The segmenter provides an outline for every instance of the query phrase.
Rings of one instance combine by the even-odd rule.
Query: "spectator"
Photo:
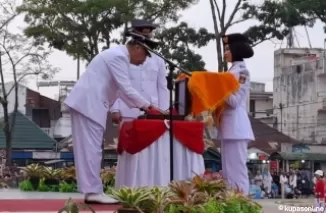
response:
[[[282,171],[280,177],[281,193],[282,199],[286,198],[285,197],[285,187],[286,187],[288,183],[288,179],[285,173],[283,172]]]

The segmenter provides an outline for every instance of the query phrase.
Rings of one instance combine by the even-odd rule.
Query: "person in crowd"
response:
[[[315,207],[324,207],[325,190],[324,179],[323,181],[324,174],[322,170],[317,170],[315,173],[316,181],[314,187],[315,203]]]
[[[269,170],[265,170],[264,174],[263,175],[263,183],[264,189],[266,193],[266,194],[268,197],[271,196],[271,192],[272,184],[273,181],[272,176]]]
[[[298,194],[296,193],[297,187],[297,176],[295,172],[296,171],[292,171],[290,172],[289,181],[289,185],[292,190],[294,194]]]
[[[272,184],[272,191],[271,195],[272,193],[272,198],[276,198],[277,197],[279,192],[279,188],[277,184],[274,182]]]
[[[282,171],[280,177],[281,192],[281,196],[283,200],[285,197],[285,193],[286,187],[288,184],[288,179],[285,172]]]
[[[260,187],[263,185],[263,177],[260,172],[261,171],[257,171],[255,176],[254,179],[256,185]]]

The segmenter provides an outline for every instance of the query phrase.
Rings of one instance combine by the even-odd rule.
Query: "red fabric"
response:
[[[314,191],[316,198],[319,198],[324,199],[325,190],[324,187],[325,189],[324,185],[324,181],[320,178],[318,178],[314,187]]]
[[[158,111],[154,109],[150,109],[146,114],[153,115],[158,115],[163,114]]]
[[[135,120],[131,121],[124,122],[120,130],[119,141],[117,150],[120,155],[124,151],[125,151],[131,154],[134,154],[139,152],[151,145],[155,141],[168,130],[163,120]],[[200,154],[204,153],[204,140],[203,138],[204,124],[201,122],[177,121],[173,121],[173,129],[174,137],[181,143],[189,149],[194,152]]]

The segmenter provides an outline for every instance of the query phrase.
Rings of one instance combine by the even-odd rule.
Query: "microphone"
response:
[[[140,34],[134,32],[130,30],[126,30],[128,31],[124,31],[126,32],[124,33],[126,37],[131,37],[136,40],[143,42],[152,42],[152,40],[147,37]]]
[[[135,32],[131,29],[128,29],[130,30],[125,31],[124,35],[127,37],[132,37],[132,39],[136,40],[145,44],[152,49],[156,49],[158,47],[159,43],[158,41],[153,40],[150,38],[146,36],[139,34]]]

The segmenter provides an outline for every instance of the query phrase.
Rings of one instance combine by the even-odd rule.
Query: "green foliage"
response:
[[[275,38],[279,40],[283,40],[289,33],[291,28],[297,26],[302,26],[307,25],[312,26],[314,22],[314,19],[304,14],[301,10],[299,6],[290,1],[300,1],[298,0],[277,1],[271,0],[266,0],[260,6],[254,5],[246,5],[247,9],[243,16],[244,19],[249,18],[249,17],[258,21],[260,23],[251,27],[245,32],[251,41],[254,46],[261,43],[266,40],[270,39]]]
[[[209,199],[203,206],[204,212],[207,213],[224,213],[224,207],[225,205],[221,202],[217,202],[217,200],[213,199]]]
[[[145,188],[140,188],[132,189],[127,187],[123,187],[118,190],[112,190],[112,195],[116,200],[120,201],[123,208],[128,208],[140,210],[139,207],[140,206],[144,203],[149,200],[150,195],[150,191]]]
[[[287,0],[288,5],[291,5],[297,9],[300,13],[304,15],[310,19],[315,20],[313,19],[318,19],[325,24],[325,25],[324,29],[326,33],[326,1],[322,0]]]
[[[32,184],[29,180],[25,180],[19,183],[19,189],[23,191],[34,191],[34,189]]]
[[[52,187],[48,185],[47,186],[44,182],[44,179],[42,179],[39,183],[39,185],[37,189],[37,191],[42,192],[47,192],[52,191]]]
[[[62,192],[77,192],[77,187],[76,183],[67,183],[64,181],[62,182],[60,182],[59,185],[59,191]]]
[[[110,36],[112,31],[123,25],[123,16],[127,7],[127,0],[113,0],[109,1],[105,0],[97,0],[75,1],[74,0],[60,1],[26,0],[18,9],[18,11],[26,13],[25,20],[29,25],[25,30],[25,34],[29,37],[33,37],[37,39],[39,43],[49,42],[51,46],[57,49],[66,51],[69,54],[76,57],[79,56],[83,59],[90,61],[94,56],[100,52],[100,48],[99,43],[102,42],[109,47],[110,43]]]
[[[59,192],[57,191],[64,192],[77,192],[77,187],[76,183],[67,183],[63,181],[56,185],[52,185],[46,184],[44,179],[41,179],[38,184],[35,188],[29,179],[27,179],[19,183],[19,189],[23,191],[30,191],[49,192]]]
[[[63,212],[70,213],[77,213],[81,211],[79,210],[86,209],[90,211],[90,212],[95,213],[95,211],[89,206],[85,204],[81,203],[78,204],[74,202],[70,197],[69,200],[64,204],[66,205],[57,212],[60,213],[65,213]]]
[[[156,33],[155,37],[159,40],[161,45],[160,50],[165,57],[171,60],[176,61],[179,66],[184,68],[190,71],[200,71],[205,70],[205,63],[200,55],[195,53],[191,48],[200,48],[206,46],[209,42],[215,38],[214,34],[208,32],[207,29],[203,28],[196,30],[188,26],[188,23],[182,22],[176,26],[169,28],[163,28],[160,32]]]
[[[69,0],[65,1],[37,0],[25,0],[22,6],[18,7],[18,12],[25,12],[25,22],[29,25],[25,30],[26,35],[37,39],[39,43],[49,42],[54,48],[65,51],[70,55],[76,57],[78,56],[89,62],[93,57],[101,51],[101,49],[109,48],[112,41],[118,41],[112,37],[112,32],[117,29],[126,28],[129,21],[136,17],[142,17],[163,22],[170,20],[176,21],[178,18],[178,11],[186,8],[196,2],[196,0],[160,0],[156,1],[146,0],[133,1],[127,0],[91,0],[79,1]]]

